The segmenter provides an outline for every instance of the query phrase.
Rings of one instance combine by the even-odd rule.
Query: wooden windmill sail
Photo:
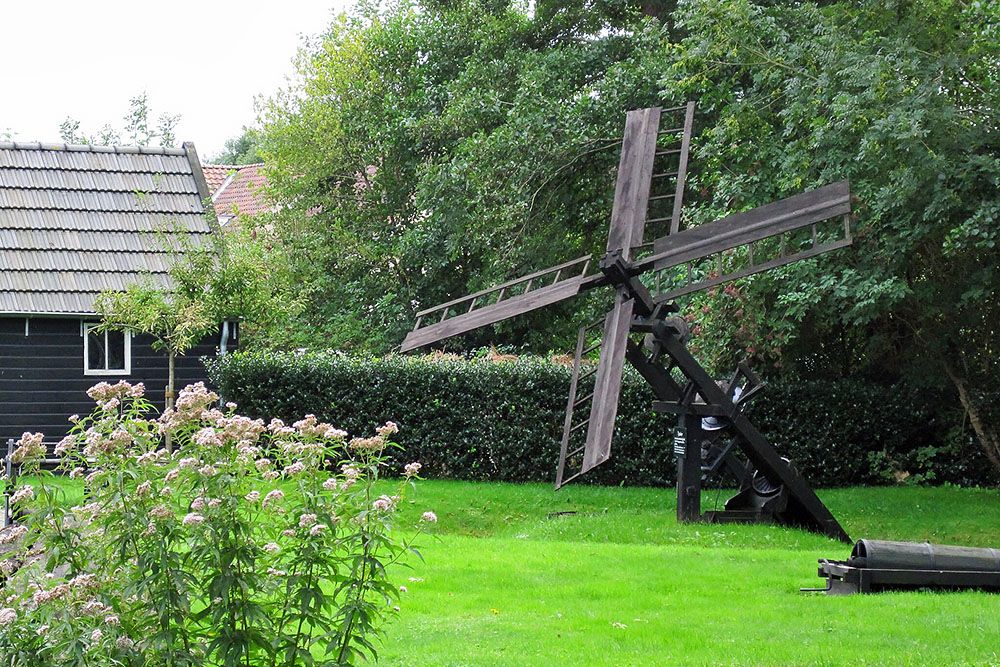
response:
[[[655,393],[654,409],[678,414],[680,425],[675,445],[678,456],[678,517],[682,520],[700,519],[702,418],[711,417],[725,420],[733,441],[749,460],[754,474],[762,475],[783,494],[772,499],[755,496],[748,506],[713,515],[717,521],[761,516],[767,506],[769,518],[803,526],[846,540],[848,536],[802,478],[744,416],[737,395],[737,376],[721,387],[686,350],[687,324],[675,314],[673,298],[850,245],[851,195],[846,180],[682,231],[680,226],[695,104],[670,109],[648,108],[627,113],[607,247],[593,272],[594,258],[588,255],[420,312],[415,325],[400,347],[404,352],[568,299],[595,287],[614,290],[612,306],[603,321],[579,330],[555,485],[561,486],[607,460],[610,456],[625,360],[640,373]],[[585,366],[582,360],[599,348],[597,367]],[[750,388],[744,372],[741,388]]]

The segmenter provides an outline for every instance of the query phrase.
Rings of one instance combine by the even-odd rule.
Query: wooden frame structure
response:
[[[698,226],[681,229],[683,201],[693,130],[694,102],[679,107],[640,109],[627,113],[607,246],[592,274],[593,257],[585,256],[419,312],[416,324],[401,346],[403,352],[562,301],[599,286],[613,289],[613,304],[603,321],[579,329],[556,478],[557,489],[609,459],[626,359],[643,377],[655,394],[654,409],[679,415],[674,447],[678,457],[678,519],[725,521],[771,520],[802,526],[848,542],[847,534],[791,464],[755,429],[742,411],[746,394],[756,394],[761,385],[745,366],[722,385],[708,375],[687,349],[688,327],[672,301],[679,296],[851,245],[851,193],[845,180]],[[703,478],[724,466],[739,479],[742,493],[728,503],[725,511],[702,514],[700,501]],[[707,465],[701,446],[707,439],[702,419],[710,417],[725,425],[729,444]],[[583,359],[599,349],[597,367],[586,367]],[[733,450],[740,450],[749,462],[742,469]]]

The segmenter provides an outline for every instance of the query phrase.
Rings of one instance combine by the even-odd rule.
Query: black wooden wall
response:
[[[25,336],[25,317],[0,317],[0,444],[6,443],[8,437],[19,437],[24,431],[43,432],[48,440],[61,438],[69,429],[68,417],[73,414],[87,415],[95,405],[86,394],[88,388],[102,381],[113,383],[123,379],[145,383],[148,398],[162,411],[167,377],[167,358],[165,353],[153,350],[147,336],[132,336],[131,375],[88,376],[83,373],[83,343],[80,320],[76,318],[32,318]],[[176,385],[178,390],[190,383],[207,379],[200,357],[215,354],[220,341],[217,334],[209,337],[176,361]],[[235,349],[235,339],[229,342],[230,349]]]

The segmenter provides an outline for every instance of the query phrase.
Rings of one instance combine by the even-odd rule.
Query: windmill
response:
[[[655,393],[654,410],[678,415],[678,424],[673,441],[677,462],[678,521],[772,521],[804,527],[847,542],[850,538],[797,471],[748,420],[744,408],[763,386],[758,377],[744,363],[724,382],[712,378],[687,349],[688,327],[673,301],[680,296],[850,245],[851,194],[847,181],[838,182],[711,222],[681,230],[680,226],[695,106],[693,102],[667,110],[658,107],[629,111],[626,119],[606,253],[594,264],[592,256],[584,256],[419,312],[401,347],[402,353],[572,298],[583,292],[600,288],[613,291],[613,306],[602,321],[581,328],[578,334],[557,472],[556,489],[609,459],[626,359]],[[701,492],[704,481],[725,469],[736,476],[741,490],[721,511],[701,514]],[[597,366],[584,363],[585,358],[600,350]]]

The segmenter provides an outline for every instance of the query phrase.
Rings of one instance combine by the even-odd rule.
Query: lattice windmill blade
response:
[[[627,115],[616,184],[607,251],[621,250],[626,261],[633,260],[633,250],[643,246],[647,223],[657,226],[662,223],[669,223],[669,231],[675,232],[679,224],[687,173],[695,107],[694,101],[682,106],[664,109],[657,107],[630,111]]]
[[[414,329],[405,337],[400,352],[406,352],[463,333],[547,306],[575,296],[603,279],[600,275],[587,275],[591,259],[590,255],[551,267],[467,296],[418,312]]]
[[[686,294],[851,245],[850,217],[852,206],[849,182],[843,181],[790,197],[709,223],[658,238],[654,243],[654,253],[636,262],[634,270],[639,273],[651,270],[662,272],[681,265],[688,265],[686,274],[672,276],[671,286],[658,288],[657,301],[666,301]],[[762,258],[760,251],[755,255],[755,244],[777,237],[780,242],[778,256]],[[745,247],[739,263],[727,267],[723,253]],[[789,250],[788,238],[808,227],[811,233]],[[704,261],[714,255],[715,263]]]
[[[605,317],[600,341],[590,348],[585,348],[589,326],[579,332],[561,445],[556,484],[557,489],[607,460],[610,454],[633,312],[634,301],[618,291],[613,308]],[[600,355],[597,367],[581,376],[582,357],[600,346]],[[595,375],[593,392],[578,399],[579,380],[590,376]],[[589,403],[589,415],[586,420],[574,423],[574,415],[581,409],[586,410]],[[574,438],[574,434],[581,432],[586,424],[586,435],[582,445]]]
[[[634,251],[643,245],[647,222],[671,221],[671,229],[676,229],[680,216],[693,125],[694,103],[690,102],[683,106],[666,109],[658,107],[631,111],[627,113],[607,247],[608,252],[620,251],[625,262],[631,260]],[[628,336],[635,304],[620,291],[615,298],[615,305],[605,318],[601,339],[586,348],[590,327],[581,328],[579,332],[562,437],[556,483],[557,489],[607,460],[610,454],[625,360],[630,346]],[[600,357],[597,367],[581,373],[583,356],[600,347]],[[580,382],[595,375],[593,392],[579,399]],[[671,206],[671,214],[650,218],[650,210],[661,210],[663,203]],[[582,412],[589,415],[584,421],[573,419]],[[664,171],[656,173],[658,163]],[[660,128],[665,119],[668,127]]]

